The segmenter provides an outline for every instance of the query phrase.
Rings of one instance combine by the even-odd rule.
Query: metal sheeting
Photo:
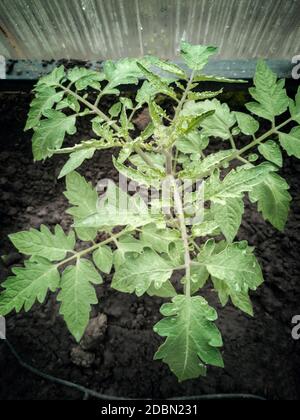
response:
[[[171,59],[176,57],[180,40],[185,39],[195,43],[219,45],[221,59],[246,59],[259,57],[281,59],[290,59],[299,52],[300,26],[300,0],[113,0],[0,0],[0,53],[8,58],[45,59],[56,59],[67,58],[87,60],[100,60],[110,58],[114,59],[127,56],[140,56],[146,54],[154,54]]]

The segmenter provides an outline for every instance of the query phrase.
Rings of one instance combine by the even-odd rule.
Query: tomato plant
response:
[[[5,316],[13,311],[30,310],[36,301],[43,303],[49,291],[57,294],[61,314],[75,340],[80,341],[89,322],[91,306],[98,304],[95,287],[103,282],[103,274],[113,273],[111,287],[119,292],[162,297],[171,301],[161,307],[162,319],[153,330],[165,339],[154,358],[165,361],[180,381],[206,375],[207,365],[222,367],[222,336],[216,325],[217,313],[201,295],[201,290],[210,280],[224,307],[229,301],[240,310],[252,316],[254,311],[248,294],[263,284],[263,275],[252,248],[246,241],[236,242],[244,211],[244,198],[247,193],[267,221],[282,232],[287,221],[291,198],[288,184],[278,173],[283,164],[282,148],[291,156],[300,157],[300,89],[294,101],[287,96],[284,80],[279,80],[263,60],[258,62],[254,85],[249,91],[254,100],[245,106],[250,113],[235,112],[217,99],[223,91],[202,91],[202,82],[234,83],[229,79],[204,75],[203,69],[217,48],[197,46],[182,42],[181,55],[186,67],[150,56],[140,59],[124,59],[117,62],[107,61],[100,72],[79,67],[66,72],[62,66],[37,82],[25,130],[34,130],[32,142],[33,154],[36,161],[45,160],[57,154],[66,154],[68,158],[58,177],[66,180],[65,195],[71,206],[67,212],[73,219],[73,226],[67,234],[59,225],[51,232],[46,226],[10,235],[11,242],[26,257],[24,267],[13,268],[13,274],[4,282],[0,300],[0,315]],[[92,159],[96,151],[113,148],[113,163],[118,172],[139,186],[154,189],[157,193],[146,202],[138,193],[133,195],[110,181],[103,195],[76,171],[85,160]],[[69,147],[63,147],[65,139],[75,134],[80,118],[89,118],[94,136]],[[137,134],[134,117],[146,106],[149,110],[151,121],[144,131]],[[144,79],[133,100],[121,95],[120,85],[136,85]],[[116,99],[107,113],[103,111],[103,100],[108,96]],[[192,186],[201,181],[201,187],[186,193],[184,183],[187,179]],[[269,122],[270,128],[259,135],[262,119]],[[247,142],[238,149],[236,138],[242,133]],[[191,208],[200,210],[201,218],[191,217]],[[181,275],[181,287],[174,281],[174,273]],[[162,191],[167,184],[169,193],[168,203]],[[219,151],[211,151],[210,145],[220,143]],[[294,126],[288,134],[285,129],[291,122]],[[107,239],[99,241],[99,235],[105,234]],[[166,108],[164,98],[173,105]]]

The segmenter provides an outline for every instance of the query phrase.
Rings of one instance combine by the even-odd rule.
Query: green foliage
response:
[[[206,376],[206,364],[219,367],[223,367],[223,362],[221,354],[218,348],[223,345],[221,335],[214,323],[217,318],[217,312],[200,296],[189,298],[185,296],[178,296],[172,299],[172,303],[166,303],[161,309],[161,313],[165,318],[154,327],[154,331],[163,337],[167,337],[165,342],[156,353],[155,357],[156,361],[161,359],[168,364],[172,372],[177,376],[180,381],[196,378],[201,375]]]
[[[277,173],[283,165],[283,150],[295,158],[300,158],[300,88],[295,99],[288,98],[284,85],[263,61],[259,61],[251,94],[254,100],[245,106],[253,115],[231,109],[216,98],[224,90],[205,91],[201,82],[238,83],[243,82],[204,74],[203,69],[217,49],[213,47],[194,46],[184,41],[181,46],[181,57],[186,65],[182,67],[162,59],[150,56],[139,59],[124,59],[116,62],[106,61],[101,72],[77,67],[67,72],[61,66],[36,84],[25,130],[33,130],[32,148],[34,160],[43,160],[57,154],[68,155],[59,176],[66,181],[65,196],[69,204],[67,212],[71,219],[72,227],[67,235],[59,225],[52,232],[46,226],[10,235],[11,242],[24,257],[24,267],[13,267],[11,276],[2,284],[3,290],[0,296],[0,315],[5,316],[13,311],[30,310],[35,302],[44,303],[49,291],[58,293],[61,314],[75,340],[80,341],[88,324],[92,306],[98,303],[96,288],[103,281],[100,273],[112,274],[112,288],[121,292],[153,296],[172,301],[163,305],[161,312],[164,317],[155,327],[155,331],[166,339],[155,355],[155,360],[163,360],[181,381],[205,375],[208,365],[222,367],[222,337],[215,324],[217,313],[201,296],[201,290],[209,281],[223,306],[229,303],[252,317],[254,313],[250,296],[263,282],[263,276],[253,249],[245,242],[236,242],[244,211],[244,199],[247,194],[266,220],[282,232],[287,222],[291,199],[288,183]],[[141,189],[152,187],[156,190],[146,203],[139,194],[128,193],[111,181],[102,193],[76,171],[86,161],[93,158],[96,151],[114,149],[113,163],[116,169]],[[95,138],[75,141],[69,147],[62,147],[66,137],[77,133],[78,118],[86,118],[90,123]],[[137,133],[136,114],[148,108],[151,121],[142,133]],[[142,78],[146,79],[129,98],[120,95],[123,85],[137,85]],[[270,121],[270,129],[262,131],[257,116]],[[113,95],[113,101],[109,107],[102,102],[106,95]],[[242,133],[243,149],[237,149],[236,136]],[[198,189],[189,190],[179,181],[188,181]],[[289,109],[291,116],[284,121],[282,115]]]

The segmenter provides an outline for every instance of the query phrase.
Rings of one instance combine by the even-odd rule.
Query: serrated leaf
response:
[[[57,103],[61,101],[64,95],[64,92],[57,92],[55,88],[48,86],[41,86],[36,92],[35,97],[32,102],[30,106],[30,111],[28,115],[28,119],[26,124],[25,131],[36,128],[39,124],[41,119],[44,114],[44,112],[52,109],[55,103]]]
[[[155,167],[163,173],[165,169],[165,157],[161,154],[145,152],[145,154],[151,161]],[[147,174],[151,174],[152,170],[149,166],[142,158],[140,155],[137,154],[130,157],[130,162],[138,168],[138,170],[143,172]]]
[[[254,187],[262,182],[267,177],[269,173],[275,170],[275,168],[269,164],[262,164],[255,167],[247,167],[249,166],[242,167],[236,170],[232,170],[221,182],[214,180],[206,185],[205,194],[206,200],[210,200],[213,202],[225,203],[226,198],[234,198],[243,197],[244,192],[250,192]]]
[[[36,88],[38,88],[38,89],[42,86],[47,86],[49,87],[58,86],[64,77],[65,75],[65,71],[64,66],[59,66],[61,67],[56,68],[49,74],[41,78],[38,82]]]
[[[155,288],[154,284],[153,286],[152,284],[147,291],[147,294],[152,297],[154,296],[164,298],[172,298],[176,296],[177,294],[175,289],[170,281],[166,281],[159,289]]]
[[[187,42],[182,41],[181,46],[181,55],[184,60],[190,69],[197,70],[202,70],[208,62],[211,56],[217,54],[218,48],[211,46],[192,45]]]
[[[137,59],[123,59],[115,62],[109,60],[105,62],[104,68],[105,76],[109,83],[103,90],[103,94],[109,95],[110,94],[119,94],[119,90],[115,88],[121,85],[134,84],[138,84],[139,80],[143,75],[138,66],[137,65]]]
[[[109,274],[110,274],[112,268],[113,262],[113,253],[110,247],[107,246],[103,246],[99,248],[93,253],[93,260],[98,269],[104,273]]]
[[[294,156],[299,159],[300,159],[300,127],[296,127],[292,129],[292,130],[289,134],[281,133],[279,133],[280,144],[288,154],[290,156]]]
[[[119,116],[122,110],[122,104],[119,102],[115,104],[109,109],[109,113],[112,118],[115,118]]]
[[[226,239],[230,243],[232,243],[236,236],[240,227],[242,220],[242,216],[244,212],[244,201],[240,198],[227,198],[224,204],[218,203],[214,203],[212,207],[212,212],[214,216],[215,220],[217,224],[220,228]]]
[[[141,255],[137,256],[133,254],[128,254],[124,263],[117,270],[113,278],[112,287],[116,290],[126,293],[131,293],[135,292],[138,296],[142,296],[147,292],[151,285],[153,285],[158,289],[162,288],[163,283],[171,279],[173,271],[172,265],[161,257],[151,249],[146,249]]]
[[[153,98],[159,93],[159,90],[148,81],[145,81],[142,86],[138,91],[136,96],[136,100],[139,105],[141,106],[145,104],[146,103],[150,103]]]
[[[140,171],[133,168],[127,166],[119,162],[113,156],[113,163],[115,167],[118,171],[120,173],[126,177],[136,182],[141,185],[148,187],[155,186],[153,187],[159,188],[162,179],[164,178],[165,174],[159,170],[151,169],[150,167],[147,171],[147,174],[143,173]]]
[[[200,153],[207,148],[208,144],[209,144],[209,140],[207,136],[205,136],[198,131],[194,131],[194,132],[189,133],[179,138],[175,143],[176,148],[182,153],[187,154],[195,154]]]
[[[264,180],[253,188],[250,194],[250,198],[252,202],[258,202],[258,211],[262,212],[264,219],[269,221],[276,229],[283,231],[287,221],[290,208],[290,203],[292,198],[288,191],[289,190],[289,186],[285,180],[276,173],[271,173],[266,176]]]
[[[254,82],[255,84],[255,88],[249,88],[250,95],[257,101],[246,104],[248,110],[258,116],[273,122],[275,117],[281,115],[287,110],[289,103],[289,99],[286,93],[284,80],[277,81],[277,76],[268,66],[264,60],[259,60],[257,66]]]
[[[290,111],[291,115],[294,120],[295,121],[300,124],[300,88],[299,86],[294,102],[291,98],[290,101]]]
[[[164,60],[160,58],[153,56],[146,56],[143,60],[146,64],[150,64],[161,69],[162,70],[175,76],[182,79],[186,79],[188,77],[187,76],[184,70],[180,67],[174,63],[171,62],[167,60]]]
[[[197,378],[206,375],[206,365],[211,365],[219,367],[224,367],[223,361],[219,349],[223,344],[221,335],[214,323],[217,318],[217,312],[201,297],[196,297],[188,298],[184,296],[176,296],[171,303],[165,304],[161,309],[161,313],[166,317],[154,327],[154,331],[163,337],[167,337],[166,341],[159,349],[155,356],[155,360],[162,360],[169,365],[170,369],[178,378],[181,382],[185,380]]]
[[[200,101],[210,99],[212,99],[218,96],[223,93],[223,89],[221,89],[221,90],[213,92],[209,91],[203,92],[190,92],[188,95],[188,99],[194,101]]]
[[[187,116],[185,115],[181,115],[178,119],[176,126],[176,130],[178,134],[184,135],[188,134],[196,130],[204,120],[213,115],[215,113],[214,109],[209,111],[201,113],[198,115],[191,115]]]
[[[129,225],[133,227],[140,227],[150,223],[161,218],[160,214],[156,215],[151,214],[149,209],[141,197],[137,196],[131,197],[116,186],[115,184],[111,183],[108,187],[106,194],[99,203],[95,212],[89,216],[75,223],[75,228],[97,228],[97,230],[104,230],[118,226],[125,226]]]
[[[78,113],[80,112],[80,104],[78,100],[72,95],[69,95],[62,100],[62,101],[57,104],[56,109],[57,111],[62,110],[66,108],[69,108],[75,112]]]
[[[105,75],[102,73],[92,70],[81,67],[81,68],[76,67],[69,71],[68,76],[68,80],[75,84],[76,89],[79,91],[85,90],[89,87],[99,90],[101,89],[101,86],[99,82],[103,81],[105,79]]]
[[[58,301],[61,302],[60,313],[64,318],[69,330],[78,343],[80,341],[88,324],[91,310],[91,305],[96,305],[98,301],[94,287],[91,285],[100,285],[103,281],[100,275],[90,261],[83,259],[78,259],[76,265],[67,267],[62,275],[61,284],[61,290],[57,298]]]
[[[48,118],[42,120],[36,129],[32,140],[32,144],[34,159],[37,161],[45,159],[52,156],[54,151],[60,149],[63,143],[66,134],[72,135],[76,133],[76,118],[74,115],[68,116],[56,110],[49,110],[44,112],[44,115]]]
[[[139,62],[137,64],[139,68],[144,75],[155,89],[161,93],[174,99],[178,99],[176,93],[173,88],[169,86],[167,82],[166,82],[160,77],[149,70],[143,65]]]
[[[212,277],[225,281],[228,287],[236,292],[248,292],[248,290],[256,290],[264,281],[261,269],[255,257],[249,248],[245,248],[243,244],[237,243],[226,246],[225,250],[215,255],[211,255],[205,262],[208,271]]]
[[[198,75],[192,80],[195,82],[209,82],[226,83],[239,84],[244,83],[242,84],[249,83],[245,80],[239,79],[232,79],[218,76],[208,75]]]
[[[227,158],[233,154],[233,150],[227,150],[225,151],[221,151],[210,155],[199,162],[196,161],[195,164],[190,164],[187,169],[184,170],[179,173],[179,178],[184,179],[188,179],[199,180],[203,177],[208,176],[209,172],[214,170],[216,166],[217,166]]]
[[[240,129],[243,134],[251,136],[255,134],[259,129],[259,124],[254,118],[247,114],[239,112],[234,113],[237,119],[238,125]]]
[[[133,236],[129,234],[123,236],[117,241],[118,245],[118,250],[125,256],[129,253],[133,253],[142,254],[146,245],[144,242],[133,237]]]
[[[180,233],[176,230],[168,229],[158,229],[155,224],[151,224],[143,227],[141,235],[141,239],[146,245],[150,247],[154,250],[159,253],[164,253],[168,254],[170,249],[171,244],[178,241],[181,241],[181,237]]]
[[[66,182],[67,190],[64,194],[68,200],[70,204],[75,206],[67,210],[67,213],[73,216],[74,220],[74,224],[88,217],[96,212],[97,210],[98,195],[96,190],[85,179],[76,172],[72,172],[66,176]],[[76,232],[79,238],[84,241],[90,241],[96,239],[98,229],[94,228],[76,228]]]
[[[192,230],[194,238],[195,237],[200,237],[213,236],[219,233],[219,226],[217,222],[213,220],[208,220],[210,221],[205,221],[200,224],[194,225]]]
[[[231,136],[231,128],[235,125],[236,121],[235,114],[230,111],[229,107],[226,103],[222,104],[216,99],[211,100],[207,100],[202,102],[187,101],[182,112],[182,115],[198,115],[207,112],[212,111],[216,111],[212,115],[205,119],[200,125],[203,129],[203,134],[208,136],[219,137],[227,141]]]
[[[35,262],[26,260],[24,268],[17,267],[12,269],[14,276],[9,277],[2,285],[5,290],[0,295],[0,315],[5,316],[6,315],[15,309],[19,313],[24,306],[25,311],[28,312],[37,300],[40,303],[44,303],[48,290],[55,292],[59,285],[60,279],[59,273],[56,266],[47,260],[42,258],[36,258]]]
[[[226,282],[215,278],[212,278],[213,283],[215,288],[218,293],[219,299],[223,307],[228,303],[230,297],[233,305],[250,316],[254,316],[253,306],[249,297],[249,293],[245,291],[243,292],[237,292],[234,290],[229,288],[226,284]]]
[[[65,234],[61,226],[57,225],[53,234],[46,226],[42,225],[40,230],[32,229],[14,234],[8,236],[18,251],[26,255],[43,257],[51,261],[61,261],[66,257],[67,253],[73,251],[76,243],[74,232],[70,231],[69,236]]]
[[[284,166],[283,165],[283,158],[281,150],[279,146],[275,141],[269,140],[268,141],[259,145],[258,149],[262,156],[269,161],[275,164],[280,167]]]
[[[59,175],[58,179],[60,179],[72,172],[83,164],[84,161],[93,157],[96,150],[96,148],[88,148],[76,152],[71,154],[70,155],[69,159],[62,169]]]

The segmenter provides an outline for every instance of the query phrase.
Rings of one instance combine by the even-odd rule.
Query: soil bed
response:
[[[45,305],[36,305],[30,313],[8,316],[7,336],[25,360],[43,371],[58,377],[75,382],[105,394],[134,398],[161,398],[218,393],[252,393],[271,399],[300,399],[300,344],[291,338],[291,320],[294,315],[300,314],[299,250],[300,246],[299,222],[300,218],[300,162],[286,157],[283,174],[291,185],[291,192],[294,198],[288,224],[284,233],[277,232],[260,217],[254,206],[248,204],[239,237],[256,247],[256,253],[263,267],[266,283],[252,296],[256,317],[252,319],[230,306],[222,309],[211,286],[206,287],[203,295],[219,312],[218,325],[223,334],[225,370],[209,368],[208,377],[180,384],[165,365],[153,361],[153,355],[162,341],[151,329],[160,318],[159,309],[163,301],[156,298],[142,298],[118,293],[110,289],[110,278],[106,278],[105,284],[97,289],[100,304],[93,309],[92,318],[104,313],[107,317],[107,328],[97,347],[89,351],[91,359],[87,361],[88,367],[80,367],[74,364],[75,343],[58,313],[60,307],[49,297]],[[22,133],[30,100],[30,94],[19,93],[14,95],[0,94],[0,226],[1,254],[10,255],[6,264],[0,266],[0,282],[8,275],[10,267],[21,262],[7,238],[7,234],[32,227],[38,227],[43,223],[51,227],[60,222],[66,230],[71,220],[64,213],[68,202],[63,198],[64,182],[55,180],[63,164],[63,158],[54,158],[43,163],[34,164],[32,160],[30,134]],[[37,378],[19,366],[4,344],[0,342],[0,400],[21,399],[82,399],[80,393]],[[117,176],[111,164],[111,154],[100,152],[93,159],[83,166],[80,172],[90,180]],[[83,122],[77,134],[78,139],[91,138],[90,127]]]

